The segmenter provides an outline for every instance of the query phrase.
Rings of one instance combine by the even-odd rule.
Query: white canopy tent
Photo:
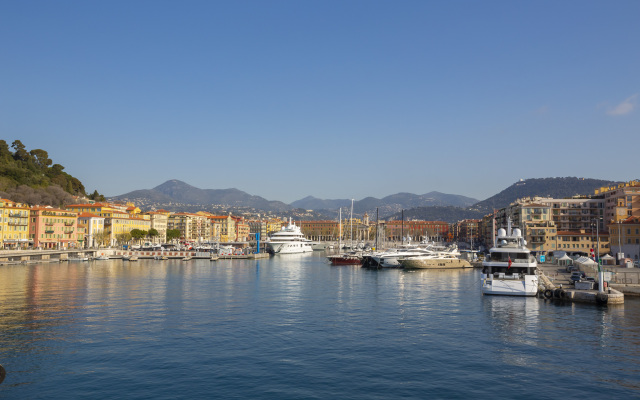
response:
[[[574,264],[573,263],[573,259],[571,258],[565,253],[563,256],[557,259],[556,260],[557,264],[562,266],[566,266]]]

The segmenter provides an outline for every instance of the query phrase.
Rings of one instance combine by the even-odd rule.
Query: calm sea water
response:
[[[358,267],[333,267],[326,264],[321,254],[280,256],[258,261],[140,261],[134,264],[118,261],[0,266],[0,362],[8,373],[0,388],[0,397],[21,399],[92,398],[162,399],[191,398],[365,399],[596,397],[619,398],[640,397],[640,301],[628,298],[625,305],[613,307],[555,303],[549,300],[481,296],[479,289],[479,271],[439,271],[365,270]]]

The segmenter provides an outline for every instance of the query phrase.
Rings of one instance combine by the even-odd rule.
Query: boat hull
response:
[[[472,266],[468,261],[454,258],[448,259],[441,259],[437,258],[427,259],[409,259],[400,259],[400,264],[406,269],[452,269],[471,268]]]
[[[334,256],[330,256],[326,258],[330,261],[331,265],[361,265],[362,263],[362,258],[360,257],[347,255],[343,256],[339,256],[338,255]]]
[[[509,278],[498,278],[491,276],[483,276],[482,283],[482,293],[486,295],[519,296],[536,296],[538,289],[538,277],[534,275],[525,275],[524,278],[513,279]]]
[[[276,243],[272,242],[268,244],[268,251],[273,254],[296,254],[300,253],[313,252],[313,248],[307,243],[294,242],[290,243],[286,242],[280,243]]]

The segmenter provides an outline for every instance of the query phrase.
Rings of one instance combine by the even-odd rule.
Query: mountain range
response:
[[[593,194],[594,189],[616,183],[612,181],[570,177],[563,178],[545,178],[520,180],[499,193],[483,201],[459,195],[439,193],[434,191],[420,195],[409,193],[397,193],[380,199],[369,197],[353,202],[354,215],[363,215],[366,211],[372,217],[377,209],[381,218],[398,218],[401,211],[405,210],[405,217],[409,216],[417,219],[436,220],[451,222],[467,218],[480,218],[494,209],[501,208],[522,197],[547,196],[558,198]],[[166,182],[152,189],[138,190],[111,198],[116,201],[130,201],[144,209],[166,209],[172,211],[187,211],[193,207],[215,206],[219,208],[250,209],[257,211],[287,214],[295,210],[315,210],[314,217],[322,215],[333,219],[341,207],[350,210],[352,199],[321,199],[309,196],[289,204],[278,201],[272,201],[235,189],[200,189],[175,179]]]

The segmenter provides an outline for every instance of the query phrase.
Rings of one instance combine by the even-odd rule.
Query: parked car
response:
[[[573,282],[577,282],[581,280],[586,277],[586,274],[584,272],[578,271],[574,271],[571,273],[570,280]]]
[[[570,265],[566,267],[566,271],[569,272],[577,271],[578,269],[578,267],[571,265]]]

